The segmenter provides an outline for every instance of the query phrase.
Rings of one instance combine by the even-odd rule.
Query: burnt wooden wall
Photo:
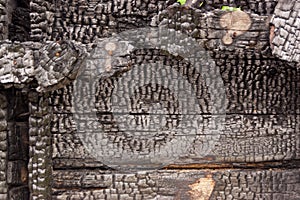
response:
[[[226,110],[225,128],[213,150],[205,158],[190,154],[179,157],[177,161],[159,170],[146,170],[134,172],[124,172],[112,169],[94,158],[85,148],[76,134],[74,123],[72,96],[74,87],[72,83],[60,89],[44,93],[39,93],[27,88],[27,92],[11,88],[1,90],[0,145],[0,199],[23,199],[165,199],[280,199],[292,200],[300,199],[300,168],[299,164],[300,152],[299,111],[300,102],[299,89],[300,74],[295,62],[282,61],[271,54],[269,39],[269,21],[277,3],[273,0],[207,1],[203,6],[196,8],[181,7],[173,1],[158,0],[136,1],[117,0],[111,1],[102,0],[96,1],[47,1],[33,0],[29,2],[14,2],[14,7],[6,10],[7,1],[0,0],[0,19],[4,16],[6,20],[0,20],[0,39],[41,42],[48,41],[74,40],[89,47],[99,38],[104,38],[123,31],[147,26],[175,28],[196,39],[202,47],[208,51],[219,69],[225,86],[228,103]],[[220,19],[226,12],[218,9],[225,4],[241,8],[251,17],[251,27],[243,34],[237,37],[231,45],[223,45],[222,38],[226,32],[220,25]],[[164,52],[151,49],[146,50],[142,49],[131,53],[126,58],[126,62],[135,65],[152,61],[161,61],[174,68],[192,67],[181,60]],[[102,99],[110,99],[114,85],[104,84],[105,82],[112,82],[119,77],[113,76],[99,82],[100,93],[97,104],[106,104]],[[197,115],[202,116],[207,115],[209,97],[203,94],[201,106],[203,110]],[[112,134],[116,131],[108,129],[106,134]],[[168,103],[173,99],[159,99]],[[135,98],[144,98],[142,94]],[[100,118],[106,114],[100,112]]]
[[[9,199],[29,199],[29,189],[28,174],[29,152],[29,126],[28,122],[29,112],[27,96],[26,94],[22,94],[22,92],[17,90],[12,90],[10,94],[6,95],[9,97],[8,120],[8,132],[7,139],[8,153],[7,157],[8,161],[6,171],[7,169],[7,174],[8,196]]]

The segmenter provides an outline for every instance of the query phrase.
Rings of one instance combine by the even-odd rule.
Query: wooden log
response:
[[[115,172],[94,170],[84,171],[77,170],[71,171],[59,170],[53,172],[53,199],[81,199],[85,198],[104,199],[193,199],[201,200],[216,199],[273,199],[295,200],[300,198],[300,173],[299,169],[242,170],[236,169],[226,169],[224,170],[183,170],[179,171],[175,170],[151,171],[129,172]]]
[[[71,42],[47,42],[44,44],[34,42],[18,43],[14,44],[6,41],[7,42],[1,42],[0,53],[1,56],[0,61],[2,67],[0,71],[0,84],[6,88],[14,86],[18,88],[23,88],[27,85],[31,84],[34,85],[33,82],[37,81],[38,86],[35,86],[38,91],[54,90],[63,86],[75,78],[86,54],[84,46],[76,45]]]
[[[205,47],[211,54],[221,73],[228,99],[227,114],[224,131],[220,134],[220,138],[207,157],[197,157],[197,152],[179,156],[175,163],[184,165],[194,163],[202,164],[209,163],[235,163],[277,161],[292,160],[299,157],[298,141],[299,141],[298,127],[296,122],[299,104],[297,95],[298,75],[295,64],[281,61],[265,52],[261,52],[268,43],[268,16],[259,16],[249,13],[251,24],[250,28],[239,37],[234,38],[235,42],[230,45],[223,44],[224,29],[220,23],[220,18],[228,13],[221,11],[202,13],[194,9],[185,9],[175,5],[161,12],[154,24],[180,30],[195,38],[202,44],[211,44]],[[54,158],[59,164],[58,168],[63,168],[62,164],[66,158],[71,157],[78,161],[82,159],[86,165],[97,167],[96,160],[94,165],[89,164],[92,158],[74,134],[75,130],[70,125],[75,123],[71,113],[72,102],[69,93],[73,92],[71,86],[53,94],[52,99],[55,116],[52,127],[55,140],[62,144],[54,146]],[[188,68],[180,59],[152,50],[142,50],[131,53],[127,61],[133,66],[149,62],[149,58],[166,63],[175,68],[192,71],[193,67],[188,64]],[[109,108],[112,93],[118,79],[115,77],[100,81],[100,92],[98,105]],[[198,97],[201,110],[198,115],[203,118],[209,111],[209,99],[205,89],[205,82],[192,82],[199,87],[195,90],[203,95]],[[110,125],[110,119],[115,113],[103,114],[110,111],[99,109],[99,121],[107,116],[106,125],[98,126],[105,129],[104,134],[115,134],[115,127]],[[135,73],[132,78],[145,79],[147,78]],[[120,84],[130,88],[130,84],[125,81]],[[67,102],[65,106],[61,106],[60,98]],[[116,140],[127,141],[121,137],[112,137]],[[203,34],[194,34],[190,30],[196,30]],[[177,26],[178,20],[184,21],[181,26]],[[132,111],[121,113],[126,115]],[[121,131],[127,131],[122,130],[116,133],[122,135]],[[187,73],[186,76],[196,76]],[[275,147],[279,142],[281,147]],[[238,17],[233,15],[230,19]],[[204,128],[206,123],[202,121]],[[281,138],[293,138],[285,140]],[[72,139],[75,143],[69,142]],[[77,165],[72,162],[75,168]],[[138,118],[147,118],[142,116]],[[123,98],[121,94],[120,100]],[[142,95],[137,98],[142,98]]]
[[[218,137],[209,154],[204,158],[194,152],[198,143],[192,144],[189,154],[181,155],[173,161],[178,164],[231,163],[279,161],[299,159],[298,109],[299,105],[297,94],[298,77],[296,68],[278,60],[268,59],[261,60],[259,54],[252,54],[245,52],[241,55],[237,52],[230,54],[222,51],[214,55],[215,61],[221,72],[222,79],[224,82],[228,103],[226,110],[226,117],[223,131]],[[53,107],[54,117],[51,127],[55,142],[53,158],[60,165],[56,167],[61,169],[65,159],[69,157],[78,161],[72,164],[76,168],[83,165],[91,166],[92,156],[80,141],[75,128],[76,122],[72,113],[73,104],[72,99],[73,90],[70,86],[52,93],[51,107]],[[129,88],[133,87],[126,81],[118,83],[117,78],[112,77],[99,83],[98,103],[98,120],[103,122],[98,124],[99,130],[103,130],[102,134],[113,135],[120,134],[112,139],[121,142],[126,141],[126,137],[122,139],[122,131],[129,134],[127,142],[139,137],[125,129],[119,131],[112,124],[118,125],[111,119],[133,112],[129,109],[123,113],[114,113],[109,110],[114,88],[119,84]],[[152,59],[168,63],[173,67],[183,68],[184,65],[174,58],[151,50],[134,53],[130,61],[133,66],[147,63],[146,57],[150,55]],[[205,83],[198,80],[195,84],[200,88],[198,97],[201,110],[195,117],[204,120],[200,121],[200,130],[204,129],[210,119],[209,112],[209,95],[204,92]],[[130,97],[135,99],[128,99],[132,104],[148,96],[141,94]],[[118,99],[126,98],[126,90],[118,92]],[[204,143],[208,141],[209,135],[201,132]],[[136,114],[135,118],[147,119],[147,115]],[[172,102],[172,100],[161,98],[161,102]],[[136,74],[139,80],[148,78]],[[81,121],[90,122],[95,119],[88,118]],[[101,166],[95,159],[94,167]],[[184,75],[193,77],[192,73]],[[158,95],[162,90],[155,91]],[[187,70],[193,67],[188,65]],[[84,105],[89,105],[86,101]]]
[[[165,52],[151,49],[131,52],[119,59],[115,66],[111,65],[108,70],[119,68],[113,76],[100,79],[95,97],[96,103],[92,105],[87,101],[74,105],[73,85],[60,79],[71,76],[72,81],[75,73],[70,73],[69,64],[78,58],[78,51],[65,52],[65,59],[56,59],[56,49],[52,45],[37,49],[43,45],[39,43],[31,50],[32,43],[23,44],[17,57],[23,62],[22,57],[26,52],[35,54],[34,65],[23,65],[19,67],[22,73],[26,67],[40,67],[39,73],[21,76],[18,70],[11,66],[12,54],[7,55],[7,46],[1,44],[2,52],[1,59],[9,62],[4,64],[5,72],[0,78],[12,69],[13,81],[1,82],[7,87],[17,86],[22,88],[36,78],[41,86],[41,91],[54,89],[50,96],[34,92],[29,94],[30,104],[29,130],[30,140],[29,184],[31,198],[54,199],[254,199],[300,199],[299,182],[299,157],[300,151],[299,118],[299,75],[295,63],[273,58],[268,49],[269,43],[269,14],[273,12],[276,1],[264,1],[248,0],[229,4],[235,7],[242,6],[243,13],[239,15],[217,10],[224,1],[214,0],[205,3],[202,7],[188,9],[175,5],[166,10],[167,5],[176,1],[128,1],[120,0],[95,2],[59,1],[54,2],[34,0],[31,4],[31,39],[35,41],[51,40],[70,39],[91,45],[103,37],[108,37],[112,34],[149,25],[157,27],[158,25],[177,29],[194,38],[208,51],[216,64],[225,88],[228,101],[223,131],[214,138],[201,129],[208,126],[211,117],[209,101],[211,100],[204,82],[194,69],[191,63],[185,63],[182,57],[172,56]],[[187,77],[195,92],[201,110],[196,114],[199,131],[187,151],[159,167],[165,166],[164,170],[131,172],[114,171],[109,167],[114,157],[103,159],[89,153],[76,133],[74,106],[89,106],[97,110],[97,119],[83,118],[82,125],[97,121],[99,130],[103,129],[111,147],[107,155],[116,152],[120,154],[124,149],[137,150],[134,156],[146,150],[158,151],[177,137],[177,141],[189,141],[184,134],[174,134],[168,130],[162,136],[143,139],[126,126],[121,126],[125,115],[131,115],[144,124],[152,114],[155,118],[157,114],[149,109],[151,103],[160,101],[167,108],[173,111],[172,116],[160,115],[171,120],[164,128],[174,128],[182,115],[187,114],[178,108],[175,96],[167,87],[147,85],[137,89],[133,96],[125,98],[126,89],[116,94],[112,92],[118,82],[126,88],[130,88],[132,82],[119,78],[127,72],[122,69],[133,70],[137,65],[160,61],[178,71],[180,75]],[[128,101],[137,111],[150,110],[148,113],[134,113],[129,110],[122,112],[111,112],[110,102],[114,95],[119,99],[115,102],[121,103]],[[27,191],[25,187],[16,187],[7,192],[10,199],[22,199]],[[142,80],[147,78],[147,73],[132,73],[132,80]],[[202,156],[202,144],[213,141],[206,156]],[[184,146],[177,142],[172,149],[167,149],[166,154],[170,155]],[[0,194],[0,198],[7,196],[4,176],[0,176],[0,184],[5,187]],[[20,182],[20,177],[17,170],[15,178],[8,177],[9,183]],[[236,26],[242,15],[243,28]],[[10,169],[18,168],[18,164],[9,163]],[[7,126],[3,117],[0,128]],[[163,161],[164,157],[159,154],[157,158]],[[7,147],[1,143],[1,151]],[[155,144],[153,148],[144,144]],[[133,159],[133,164],[140,164]],[[118,124],[113,120],[119,118]],[[160,98],[153,97],[156,93]],[[87,90],[83,87],[78,90]],[[0,21],[0,34],[2,25]],[[188,101],[183,103],[190,105]]]

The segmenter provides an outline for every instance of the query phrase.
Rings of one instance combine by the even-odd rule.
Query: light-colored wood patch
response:
[[[229,12],[220,17],[220,24],[222,28],[227,29],[226,33],[222,40],[224,44],[229,45],[233,43],[233,39],[243,34],[250,29],[252,22],[250,16],[246,13],[242,11],[236,11],[232,12]]]
[[[190,197],[191,195],[191,200],[209,200],[210,197],[213,191],[215,185],[215,181],[213,179],[211,175],[206,176],[208,177],[198,179],[198,181],[188,186],[192,189],[189,191]]]
[[[274,47],[273,43],[272,43],[274,39],[275,35],[275,27],[276,26],[272,25],[270,27],[270,33],[269,37],[271,49],[275,48]]]
[[[22,183],[26,183],[28,178],[27,176],[28,172],[26,168],[24,167],[22,167],[21,170],[21,179]]]

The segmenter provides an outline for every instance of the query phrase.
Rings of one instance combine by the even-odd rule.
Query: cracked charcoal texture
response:
[[[51,176],[52,166],[51,155],[52,151],[51,144],[51,134],[50,130],[51,114],[51,110],[48,105],[49,103],[49,98],[47,98],[47,95],[40,95],[36,92],[32,92],[28,94],[29,108],[31,112],[29,119],[29,153],[30,157],[28,165],[29,186],[30,192],[30,199],[51,199]]]
[[[216,61],[220,68],[224,80],[227,93],[227,98],[230,99],[227,109],[228,116],[226,118],[225,129],[215,147],[207,159],[200,158],[196,156],[188,159],[180,159],[178,163],[189,163],[194,161],[201,162],[209,162],[213,157],[213,162],[255,162],[279,160],[286,160],[299,159],[299,134],[297,133],[299,126],[295,117],[298,108],[297,85],[297,70],[287,65],[278,60],[271,58],[267,60],[260,61],[258,53],[257,58],[252,54],[241,56],[223,53],[222,55],[216,55]],[[64,88],[53,93],[52,105],[54,109],[55,118],[52,122],[52,130],[55,140],[58,144],[62,143],[66,146],[55,145],[53,150],[54,154],[54,160],[61,164],[65,157],[70,157],[76,159],[81,159],[89,161],[92,158],[87,157],[83,147],[80,147],[80,140],[74,136],[75,130],[71,125],[75,123],[71,113],[71,94],[74,92],[68,88]],[[177,66],[183,68],[184,62],[173,59],[173,61],[170,56],[162,55],[159,51],[143,50],[135,53],[129,60],[138,64],[147,63],[147,57],[151,54],[151,59],[164,62],[171,66]],[[110,100],[116,78],[112,77],[100,81],[100,88],[99,101],[97,104],[99,111],[105,113],[110,111]],[[199,77],[196,82],[199,87],[196,90],[197,97],[201,103],[201,113],[206,113],[209,111],[208,104],[204,103],[209,101],[208,94],[205,94],[205,86]],[[104,121],[102,127],[113,134],[119,130],[110,122],[111,116],[106,114],[101,115],[101,112],[99,117]],[[58,98],[56,95],[61,96],[66,104],[62,107]],[[288,96],[283,96],[277,91],[284,91],[288,92]],[[283,65],[281,69],[274,69],[270,66],[278,66]],[[286,146],[285,148],[279,148],[273,145]],[[124,82],[123,85],[130,87],[129,83]],[[138,73],[132,76],[132,80],[135,76],[140,77]],[[136,96],[136,103],[138,99],[144,96]],[[270,65],[264,66],[260,63],[267,63]],[[190,77],[198,77],[189,73]],[[203,126],[205,126],[205,120],[202,120]],[[121,140],[121,136],[114,139]],[[70,114],[65,113],[66,109]],[[242,60],[239,57],[244,56]],[[166,102],[172,102],[167,99]],[[75,143],[69,141],[75,141]]]
[[[36,12],[31,13],[31,23],[32,39],[37,41],[44,40],[51,40],[72,39],[86,44],[95,41],[96,38],[109,36],[113,33],[117,33],[124,30],[142,27],[149,25],[151,18],[159,12],[166,8],[169,1],[156,0],[150,1],[131,1],[121,0],[107,1],[103,0],[97,1],[86,1],[82,2],[77,0],[73,1],[58,1],[54,3],[47,1],[44,5],[44,1],[35,0],[31,4],[31,9]]]
[[[18,87],[23,87],[37,80],[39,87],[36,89],[40,91],[61,87],[69,81],[74,79],[84,56],[85,51],[71,42],[63,42],[59,43],[55,42],[48,42],[43,44],[34,42],[18,43],[2,42],[0,49],[0,56],[1,54],[0,62],[2,66],[0,70],[0,82],[4,87],[8,88],[13,86]]]
[[[6,169],[7,145],[7,141],[6,143],[7,137],[7,128],[8,130],[7,123],[7,110],[8,102],[7,100],[5,91],[2,91],[1,89],[0,96],[0,102],[1,100],[0,109],[1,114],[0,117],[0,136],[1,140],[0,142],[1,146],[0,151],[0,177],[0,197],[1,199],[5,199],[7,198],[7,194],[8,188],[6,181]]]
[[[28,119],[28,113],[29,115],[27,95],[26,95],[19,90],[11,90],[7,95],[9,98],[8,125],[8,137],[7,141],[8,147],[7,166],[7,183],[9,187],[8,195],[8,199],[20,199],[25,200],[29,198],[28,175],[29,150]]]
[[[299,198],[299,169],[295,170],[218,170],[211,172],[203,170],[177,171],[155,171],[131,173],[119,173],[95,170],[91,171],[72,171],[66,172],[62,170],[55,171],[53,175],[54,182],[53,187],[53,199],[81,199],[85,198],[98,199],[179,199],[205,199],[205,192],[211,192],[210,199],[282,199],[287,200],[291,199],[295,200]],[[201,184],[204,188],[193,189],[192,185],[196,183]],[[68,191],[68,187],[79,188],[79,190]],[[214,188],[212,191],[209,190],[210,186]]]
[[[7,39],[8,35],[7,17],[6,2],[6,0],[1,0],[0,3],[0,20],[1,18],[0,25],[0,32],[1,34],[0,39],[2,40]]]
[[[191,6],[199,9],[208,10],[210,11],[216,9],[220,9],[222,6],[226,5],[228,6],[241,8],[243,10],[248,11],[261,15],[265,15],[272,14],[276,5],[277,1],[271,0],[262,1],[254,0],[217,0],[205,1],[199,0],[195,2],[197,3],[191,3]],[[203,2],[203,3],[200,7],[201,2]],[[188,2],[192,2],[194,1],[190,1]]]
[[[178,160],[176,164],[199,163],[236,163],[292,160],[299,159],[299,125],[295,116],[298,112],[299,103],[298,96],[298,72],[295,65],[275,58],[268,54],[265,50],[269,44],[268,37],[268,22],[269,16],[256,12],[251,15],[253,24],[249,32],[241,36],[230,46],[223,45],[220,39],[224,33],[217,23],[217,19],[222,15],[222,11],[213,11],[209,14],[197,13],[193,10],[186,10],[178,9],[179,16],[167,10],[162,12],[154,20],[156,24],[165,25],[163,20],[167,21],[171,17],[167,24],[170,28],[176,22],[183,25],[179,29],[194,37],[210,51],[221,71],[229,101],[227,112],[233,114],[226,118],[225,130],[213,151],[207,158],[199,158],[190,154]],[[104,167],[97,161],[93,161],[93,157],[83,148],[79,138],[74,135],[75,130],[69,127],[74,123],[71,112],[72,100],[72,87],[67,87],[52,93],[52,99],[55,116],[52,126],[53,135],[56,145],[53,146],[53,154],[55,173],[64,168],[93,168]],[[146,187],[142,190],[140,186],[132,186],[133,188],[122,187],[125,194],[110,184],[119,185],[115,178],[98,177],[103,181],[97,181],[89,184],[82,181],[79,185],[73,185],[76,181],[67,181],[66,185],[54,185],[54,197],[58,199],[71,198],[82,198],[86,195],[91,198],[110,199],[153,199],[157,198],[166,199],[187,199],[186,193],[178,194],[169,189],[160,193]],[[211,199],[240,199],[244,196],[250,199],[260,198],[273,199],[279,198],[298,199],[299,191],[281,192],[268,190],[266,185],[258,193],[254,192],[250,185],[244,184],[245,189],[241,189],[237,186],[223,186],[218,178],[219,186],[215,189]],[[146,63],[150,60],[160,60],[172,66],[182,67],[179,61],[169,57],[160,52],[149,50],[134,53],[125,63],[131,63],[135,64]],[[113,78],[108,80],[107,84],[100,85],[106,93],[102,93],[99,107],[109,101],[113,85]],[[198,14],[200,22],[196,25],[189,21],[189,17]],[[201,107],[204,114],[208,109],[208,105],[202,100]],[[81,192],[71,192],[68,188],[68,183]],[[75,177],[62,171],[63,181],[68,177]],[[274,179],[275,174],[264,175],[267,180]],[[112,132],[117,130],[106,124],[107,130]],[[194,33],[184,24],[187,20],[192,31],[198,27]],[[238,175],[234,175],[239,181],[243,182],[243,178]],[[64,184],[54,177],[54,182]],[[59,99],[68,103],[61,105]],[[138,184],[138,180],[133,179],[134,184]],[[178,20],[181,13],[183,20]],[[257,178],[254,171],[253,179]],[[200,83],[200,88],[206,88]],[[202,95],[203,100],[208,95]],[[177,171],[175,180],[179,176]],[[216,33],[212,32],[216,28]],[[82,176],[87,178],[87,174]],[[180,183],[178,185],[188,185]],[[178,188],[172,190],[178,191]]]
[[[282,59],[289,61],[300,62],[300,39],[299,35],[300,27],[300,0],[294,1],[286,1],[280,0],[275,10],[274,15],[270,23],[272,23],[275,27],[274,32],[275,36],[272,42],[274,46],[272,52],[276,55]]]
[[[64,199],[238,199],[300,199],[299,158],[300,154],[299,113],[299,72],[297,68],[297,40],[291,45],[292,51],[277,43],[287,30],[291,34],[286,38],[289,43],[297,31],[297,0],[290,1],[286,4],[273,0],[260,1],[256,0],[218,0],[208,1],[201,6],[194,5],[190,8],[180,6],[174,1],[147,0],[79,1],[44,1],[38,0],[13,2],[6,0],[0,0],[0,81],[1,85],[0,106],[1,165],[0,172],[0,198],[25,199]],[[107,166],[94,158],[85,148],[76,134],[74,111],[73,81],[86,54],[98,39],[109,37],[113,34],[146,26],[162,26],[179,30],[196,39],[199,44],[208,51],[220,71],[228,100],[224,129],[211,152],[205,158],[197,156],[197,139],[192,145],[187,154],[181,156],[173,163],[185,170],[166,170],[123,173],[118,171],[113,171]],[[110,103],[116,83],[122,74],[140,64],[162,62],[188,77],[199,103],[200,111],[197,115],[202,129],[209,124],[210,96],[202,76],[193,70],[193,63],[188,63],[183,59],[155,49],[142,49],[123,54],[112,67],[113,76],[100,78],[97,87],[96,101],[97,115],[102,123],[101,126],[112,141],[119,141],[116,151],[126,147],[136,150],[147,150],[144,140],[134,138],[134,135],[121,135],[122,131],[113,123]],[[131,99],[127,99],[121,94],[117,95],[119,101],[130,101],[134,109],[149,109],[150,103],[140,104],[143,100],[155,102],[159,100],[170,112],[181,113],[172,93],[162,87],[148,85],[139,89]],[[223,4],[235,7],[241,7],[251,17],[251,26],[245,33],[234,38],[231,45],[223,44],[222,39],[227,30],[221,27],[219,20],[227,12],[219,10]],[[275,34],[273,54],[271,54],[269,36],[269,26],[271,15],[276,12],[271,21],[275,26]],[[174,135],[168,133],[153,141],[153,150],[167,143]],[[28,144],[17,142],[18,134],[11,134],[12,129],[28,134]],[[21,110],[9,106],[12,95],[23,102]],[[244,167],[253,169],[210,170],[217,166]],[[175,117],[165,126],[171,128],[176,125],[179,118]],[[184,167],[195,163],[194,168],[209,168],[205,170],[188,170]],[[145,79],[145,73],[133,74],[132,79]],[[196,138],[200,141],[209,140],[205,134],[199,134]],[[11,92],[16,88],[23,90],[24,97]],[[146,124],[147,116],[140,115],[136,117]],[[132,87],[125,80],[121,84],[128,88]],[[258,167],[272,168],[270,170],[256,169]],[[82,123],[89,123],[90,119],[85,118]],[[28,180],[24,180],[24,171],[28,176]],[[85,106],[95,106],[85,102]],[[158,99],[151,95],[159,95]],[[286,21],[287,14],[291,17]],[[6,161],[7,155],[12,156]],[[7,123],[10,120],[17,123]],[[11,110],[20,112],[15,114]]]

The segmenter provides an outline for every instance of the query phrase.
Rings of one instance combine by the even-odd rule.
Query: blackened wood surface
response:
[[[215,57],[216,62],[220,68],[225,85],[228,101],[226,121],[224,130],[212,151],[206,158],[197,157],[197,155],[186,155],[179,159],[177,163],[185,164],[189,163],[224,162],[255,162],[288,160],[299,159],[299,138],[298,109],[299,105],[298,88],[298,73],[296,69],[283,62],[272,59],[266,59],[260,60],[260,57],[253,55],[249,56],[236,54],[227,54],[224,51],[223,54],[216,54]],[[53,98],[51,103],[55,116],[52,122],[52,131],[55,143],[54,147],[54,159],[62,168],[62,162],[57,160],[69,158],[83,160],[90,157],[84,149],[79,140],[74,133],[76,132],[72,126],[73,122],[71,110],[71,88],[67,88],[53,92]],[[171,58],[161,55],[154,55],[154,60],[169,61],[171,66],[181,65],[176,61],[171,61]],[[197,113],[204,116],[209,111],[208,106],[205,102],[209,102],[208,96],[202,95],[205,100],[201,105],[202,113]],[[104,87],[102,91],[107,91],[106,98],[110,98],[112,88]],[[132,60],[141,60],[145,59],[146,55],[141,55],[137,54],[138,59]],[[79,161],[77,165],[83,165]],[[98,104],[105,104],[103,101]],[[109,86],[114,87],[114,83]],[[128,84],[128,88],[132,87]],[[64,106],[61,102],[65,102]]]
[[[299,169],[247,170],[227,170],[184,170],[176,171],[172,170],[168,171],[142,171],[135,173],[126,173],[92,170],[85,171],[75,170],[63,171],[59,170],[54,172],[53,176],[54,180],[53,189],[53,199],[104,199],[115,200],[120,199],[124,200],[137,199],[160,199],[158,200],[185,199],[205,200],[212,199],[241,199],[296,200],[300,198],[300,174]]]
[[[252,20],[251,28],[244,34],[235,39],[232,45],[226,46],[221,42],[226,30],[220,28],[219,19],[225,12],[212,10],[209,14],[184,8],[171,8],[164,11],[154,20],[152,25],[161,25],[178,29],[195,38],[208,50],[219,68],[225,85],[228,102],[225,130],[213,150],[207,157],[201,158],[191,154],[183,156],[167,168],[179,169],[175,171],[162,170],[154,172],[123,173],[98,170],[108,168],[86,151],[72,126],[74,122],[72,115],[72,99],[73,87],[69,86],[52,93],[51,104],[54,114],[54,118],[51,125],[54,143],[53,148],[53,162],[54,172],[53,199],[60,199],[70,198],[79,199],[89,198],[102,199],[299,199],[299,193],[299,161],[300,152],[299,117],[299,72],[294,64],[277,59],[270,54],[269,45],[269,18],[268,13],[272,13],[276,2],[258,2],[246,1],[243,9],[252,11],[250,15]],[[180,61],[153,50],[140,50],[130,56],[129,60],[132,65],[146,63],[150,60],[160,60],[175,68],[181,66]],[[65,38],[77,38],[82,41],[93,40],[89,34],[82,36],[73,33],[73,26],[61,35]],[[102,86],[100,82],[104,96],[109,99],[112,91],[113,84],[109,84]],[[219,4],[209,2],[205,4],[205,9],[212,9]],[[198,115],[204,115],[207,111],[208,105],[202,102],[203,111]],[[243,168],[234,170],[213,170],[213,168]],[[208,169],[202,170],[188,171],[184,170],[189,168]],[[255,168],[272,168],[269,170],[259,170]],[[67,25],[59,25],[56,27],[67,27]],[[113,83],[113,76],[108,82]],[[198,188],[209,188],[204,191]],[[287,169],[289,167],[297,169]]]
[[[8,187],[6,181],[6,177],[7,177],[6,173],[7,155],[7,134],[8,130],[7,123],[7,111],[8,103],[6,93],[5,91],[1,91],[0,94],[0,102],[1,100],[0,109],[0,114],[1,112],[0,119],[0,136],[1,140],[0,142],[1,146],[0,153],[0,198],[2,199],[6,199],[7,197]]]
[[[112,171],[86,151],[76,133],[74,126],[72,97],[73,89],[72,84],[48,94],[29,93],[29,135],[30,139],[29,181],[30,198],[50,199],[51,193],[53,199],[299,199],[299,159],[300,153],[299,116],[299,73],[295,63],[283,61],[272,56],[269,45],[269,28],[268,23],[277,1],[273,0],[210,1],[195,9],[172,4],[176,1],[130,1],[120,0],[108,1],[104,0],[94,1],[48,1],[32,0],[30,4],[30,31],[27,24],[20,21],[28,22],[28,4],[24,1],[12,9],[8,6],[10,1],[0,0],[0,39],[24,40],[29,38],[36,42],[50,40],[58,42],[63,39],[70,39],[90,46],[99,38],[108,37],[115,33],[146,26],[163,26],[183,31],[187,35],[197,39],[200,45],[208,51],[220,70],[225,86],[228,102],[225,128],[209,155],[204,158],[192,153],[178,157],[178,160],[162,170],[133,172]],[[231,45],[225,45],[223,39],[228,31],[232,31],[221,26],[219,18],[229,13],[217,9],[226,3],[235,7],[241,6],[251,19],[250,28],[238,36],[231,35],[232,39]],[[173,68],[185,66],[180,59],[156,50],[142,50],[130,53],[126,59],[133,66],[155,60],[162,61]],[[4,98],[1,102],[1,148],[1,161],[6,162],[6,133],[7,102]],[[7,191],[7,184],[19,184],[21,175],[16,172],[13,179],[6,176],[6,170],[1,164],[0,191],[1,197],[5,197]],[[104,105],[110,97],[114,85],[99,83],[100,96],[107,100],[98,99],[97,105]],[[201,111],[197,114],[207,119],[209,96],[204,92],[199,96]],[[15,199],[20,199],[27,186],[20,186],[10,189],[10,193],[15,195]],[[12,170],[22,168],[23,164],[13,163],[6,165]],[[146,94],[138,94],[135,99],[144,98]],[[199,81],[197,87],[204,89],[203,82]],[[110,77],[106,81],[110,83],[117,77]],[[168,103],[173,99],[162,98]],[[106,117],[104,113],[99,112],[100,117]],[[116,132],[108,128],[106,132]],[[124,87],[131,86],[124,82]],[[165,93],[158,89],[157,93]],[[9,111],[17,109],[10,107]]]
[[[7,120],[8,119],[7,149],[7,157],[6,172],[7,176],[6,178],[6,182],[8,186],[8,199],[13,200],[25,200],[29,199],[29,188],[28,165],[30,157],[29,156],[29,127],[28,122],[29,112],[27,95],[19,90],[13,89],[6,93],[9,104]]]
[[[42,95],[37,93],[36,91],[30,91],[28,94],[28,105],[31,114],[28,120],[29,122],[29,151],[30,159],[28,165],[28,170],[30,195],[30,199],[51,199],[52,169],[52,162],[51,155],[52,151],[50,127],[49,126],[51,119],[51,110],[48,106],[49,100],[47,97],[47,94]]]

